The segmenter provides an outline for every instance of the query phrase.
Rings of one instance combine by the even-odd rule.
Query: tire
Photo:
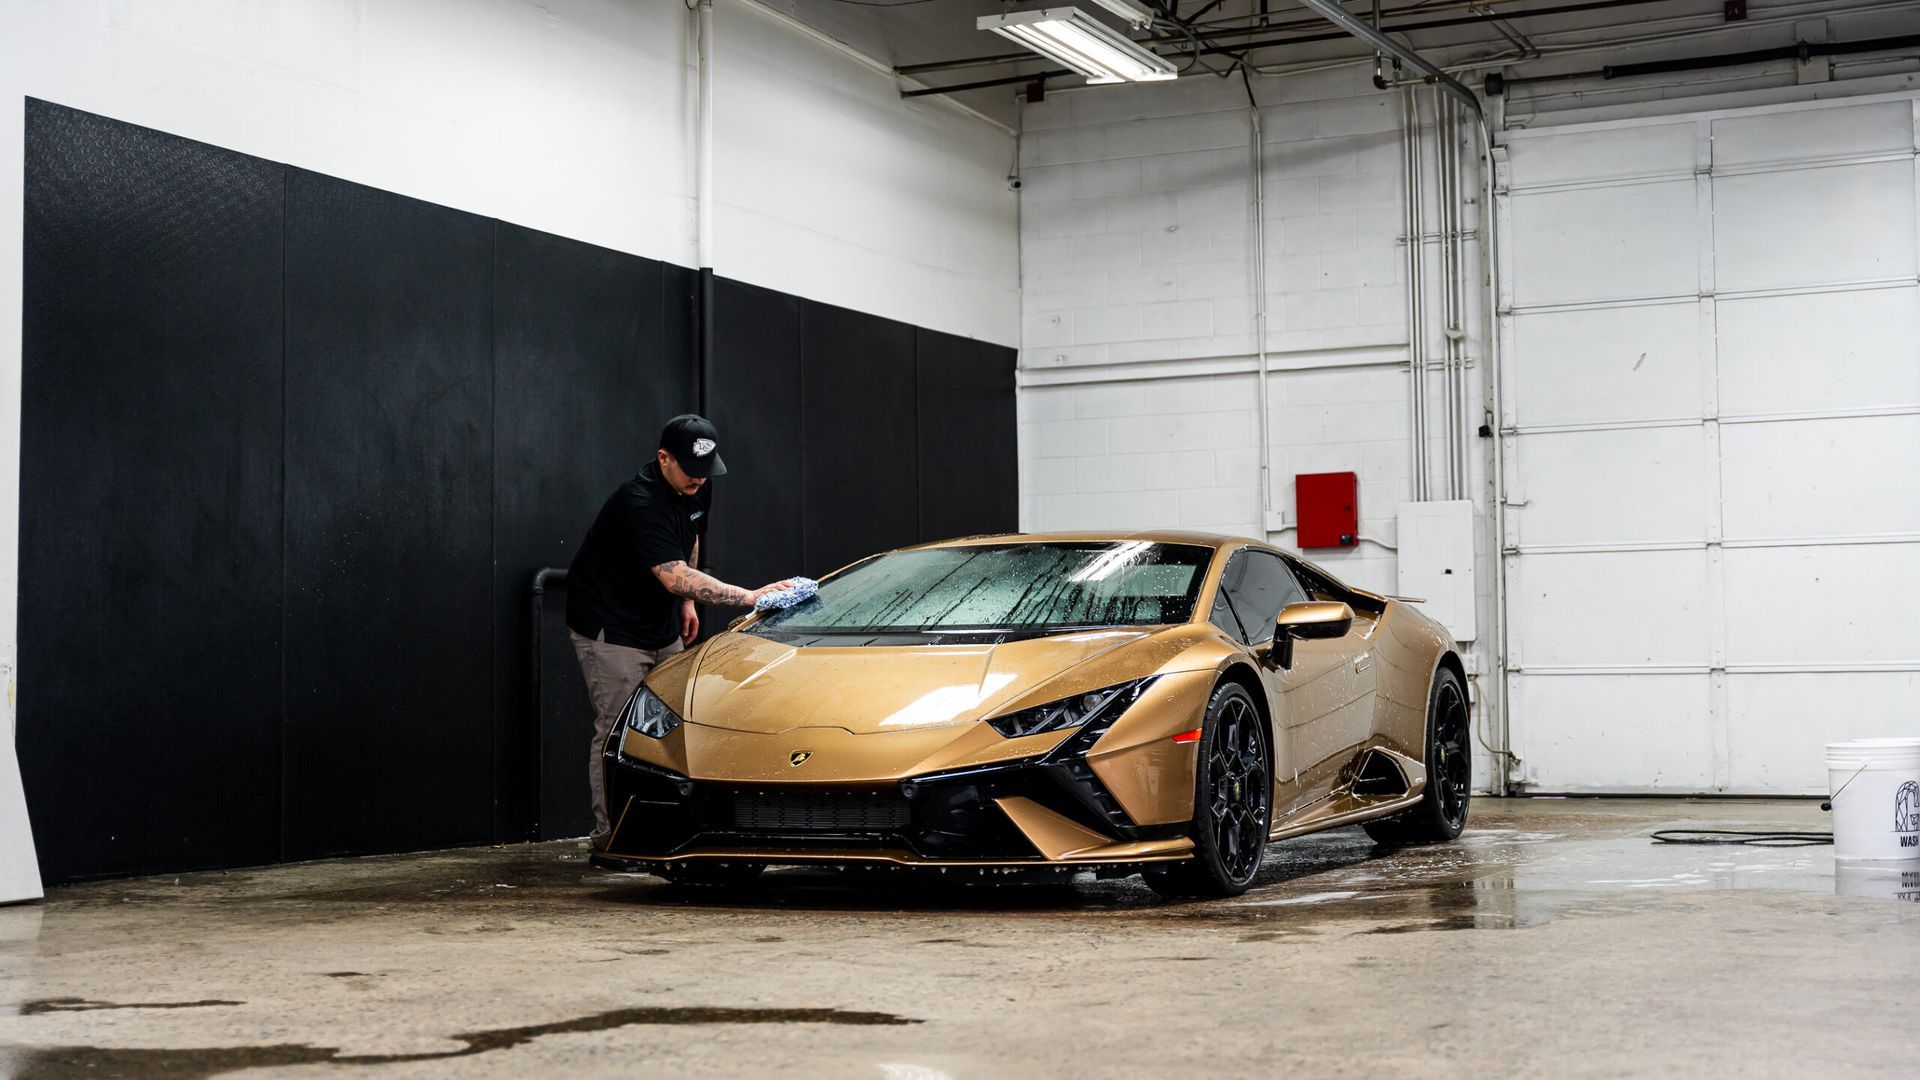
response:
[[[1421,801],[1415,807],[1393,816],[1368,822],[1363,826],[1370,837],[1380,844],[1400,845],[1448,842],[1458,837],[1466,824],[1471,797],[1471,754],[1469,744],[1469,716],[1465,691],[1457,674],[1443,666],[1433,681],[1427,713],[1426,742],[1427,784]]]
[[[1215,688],[1204,715],[1195,770],[1195,808],[1191,831],[1195,852],[1193,860],[1145,872],[1146,881],[1157,893],[1172,898],[1221,898],[1245,893],[1259,870],[1270,827],[1273,790],[1270,741],[1261,714],[1248,690],[1234,681]]]
[[[677,886],[703,888],[741,887],[751,883],[764,871],[765,865],[750,863],[715,863],[696,862],[663,867],[656,873]]]

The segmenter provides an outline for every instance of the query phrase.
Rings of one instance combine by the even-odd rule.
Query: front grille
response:
[[[898,792],[798,791],[748,791],[734,794],[734,826],[742,831],[765,832],[871,833],[899,830],[911,822],[911,804]]]

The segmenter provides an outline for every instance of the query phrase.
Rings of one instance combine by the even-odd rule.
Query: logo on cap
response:
[[[716,441],[705,438],[698,438],[693,443],[692,450],[695,456],[705,457],[716,449]]]

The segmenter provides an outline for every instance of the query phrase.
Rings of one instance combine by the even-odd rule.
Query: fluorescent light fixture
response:
[[[1151,26],[1155,17],[1155,13],[1132,0],[1093,0],[1096,4],[1123,19],[1136,29],[1145,29]]]
[[[1086,77],[1089,84],[1172,80],[1178,75],[1175,65],[1073,6],[979,17],[977,28],[997,33]],[[1108,0],[1097,0],[1106,7]]]

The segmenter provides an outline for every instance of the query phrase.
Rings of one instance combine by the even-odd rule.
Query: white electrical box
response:
[[[1458,642],[1469,642],[1477,637],[1474,534],[1474,504],[1468,500],[1402,503],[1398,509],[1398,595],[1423,599],[1420,610],[1446,627]]]

